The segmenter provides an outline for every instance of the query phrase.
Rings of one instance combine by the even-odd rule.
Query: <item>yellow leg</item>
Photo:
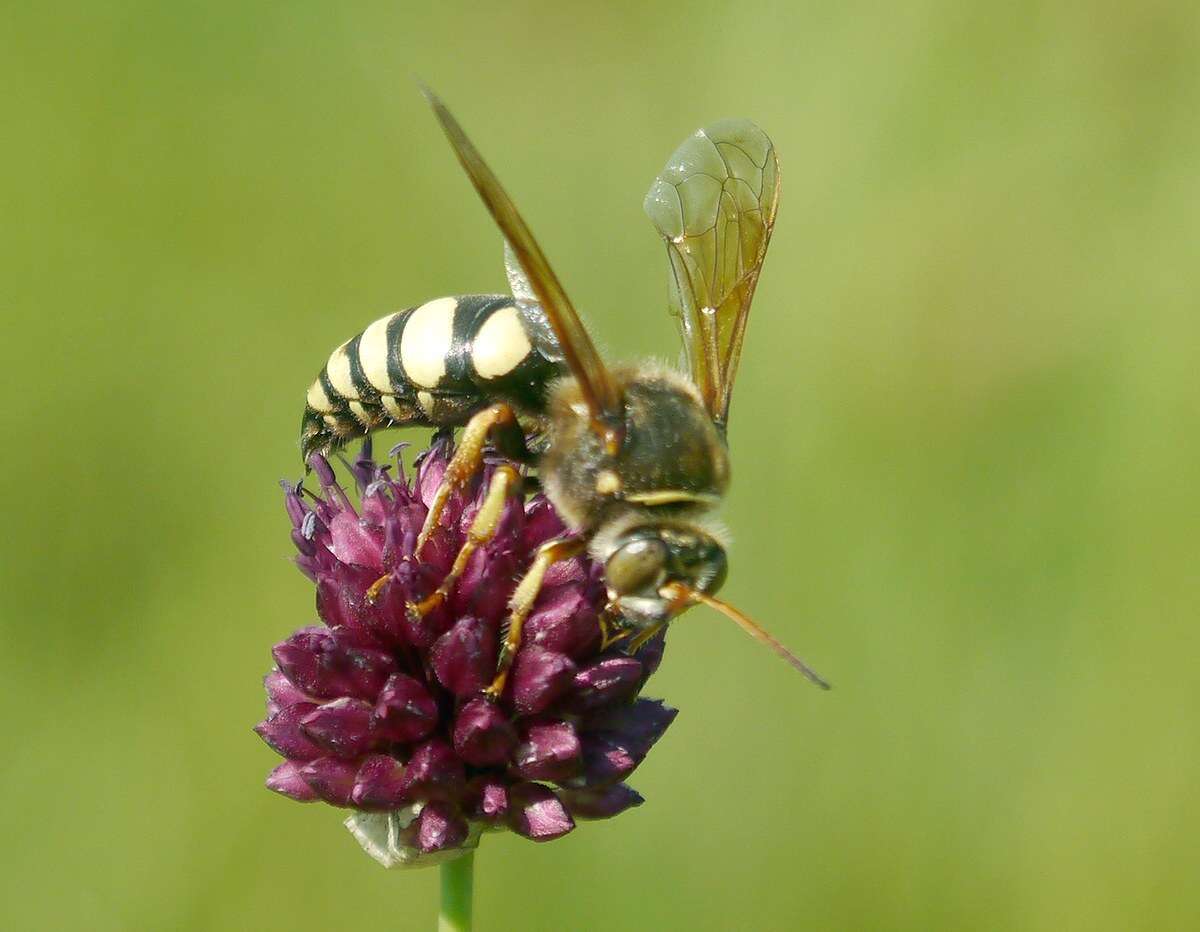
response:
[[[547,570],[554,564],[582,553],[586,543],[582,538],[572,537],[549,541],[540,546],[530,568],[522,578],[509,602],[510,613],[505,638],[500,651],[497,674],[491,685],[484,692],[491,699],[498,699],[504,691],[511,665],[520,644],[523,626],[540,592]]]
[[[365,596],[368,604],[374,604],[383,590],[390,580],[391,576],[385,574],[376,580],[367,590]]]
[[[519,488],[521,477],[515,469],[506,465],[500,465],[494,472],[485,499],[473,521],[466,540],[460,549],[450,570],[437,589],[419,603],[408,603],[407,610],[410,616],[419,618],[444,602],[454,584],[463,574],[471,557],[477,549],[491,541],[497,531],[507,497]]]
[[[606,608],[601,614],[599,620],[601,631],[601,642],[600,649],[603,651],[629,637],[634,632],[628,627],[622,627],[610,608]]]
[[[440,519],[450,495],[454,490],[463,486],[477,473],[482,463],[482,451],[489,435],[493,429],[515,423],[515,413],[507,403],[497,403],[475,414],[464,427],[459,443],[431,505],[416,543],[415,553],[418,557]]]
[[[666,626],[666,621],[654,624],[638,633],[626,646],[629,654],[636,654],[640,649]]]

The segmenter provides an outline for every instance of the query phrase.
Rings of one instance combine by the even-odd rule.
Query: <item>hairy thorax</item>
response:
[[[685,514],[710,508],[724,495],[729,483],[729,464],[725,441],[708,414],[695,387],[681,375],[655,364],[616,369],[613,374],[621,389],[624,405],[623,438],[615,455],[605,450],[603,441],[591,427],[588,410],[575,381],[569,377],[558,382],[551,391],[548,412],[549,443],[541,467],[542,484],[561,514],[576,528],[593,528],[602,520],[613,520],[627,513],[650,510],[660,514]]]

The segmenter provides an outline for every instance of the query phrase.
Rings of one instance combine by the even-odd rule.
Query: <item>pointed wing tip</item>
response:
[[[428,103],[440,102],[438,96],[419,74],[413,73],[409,76],[418,90]]]
[[[418,90],[426,102],[430,106],[439,122],[445,127],[450,123],[454,123],[453,118],[439,95],[418,75],[414,74],[412,78]]]
[[[469,162],[482,164],[482,159],[458,122],[438,94],[430,87],[418,78],[415,78],[418,88],[425,99],[446,136],[451,140],[452,145],[465,167]],[[476,172],[468,167],[468,173],[478,186],[478,182],[475,178]]]

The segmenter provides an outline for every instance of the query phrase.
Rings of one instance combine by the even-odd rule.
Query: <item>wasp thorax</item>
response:
[[[707,532],[695,527],[646,525],[627,530],[615,540],[605,562],[605,577],[610,599],[619,604],[631,620],[641,618],[648,622],[664,620],[670,601],[661,591],[671,583],[680,583],[692,591],[711,594],[719,589],[726,577],[727,561],[724,547]]]
[[[543,479],[559,510],[577,527],[592,527],[623,512],[628,505],[677,515],[693,510],[711,508],[725,492],[729,481],[728,455],[723,437],[708,414],[695,387],[682,376],[652,364],[615,370],[614,375],[620,386],[624,407],[619,448],[614,456],[606,447],[579,400],[577,385],[566,379],[553,393],[550,406],[551,438],[541,468]]]

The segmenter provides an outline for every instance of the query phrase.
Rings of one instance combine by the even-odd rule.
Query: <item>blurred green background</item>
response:
[[[665,311],[665,256],[641,210],[642,194],[672,148],[699,124],[727,115],[752,116],[775,138],[784,169],[783,205],[749,330],[731,430],[736,482],[724,513],[736,536],[728,592],[837,684],[823,695],[718,617],[697,609],[678,625],[653,688],[683,713],[634,779],[648,805],[547,846],[490,836],[477,857],[479,929],[1179,929],[1200,927],[1200,691],[1197,664],[1200,389],[1200,16],[1194,3],[914,3],[899,5],[792,3],[453,4],[174,2],[7,5],[0,35],[0,303],[4,351],[3,586],[0,926],[6,929],[431,929],[436,906],[436,872],[386,872],[365,858],[328,808],[299,806],[262,788],[275,756],[253,735],[271,643],[313,618],[311,586],[293,569],[277,478],[298,475],[296,436],[304,389],[333,347],[384,312],[442,294],[503,288],[499,241],[410,80],[415,72],[440,89],[514,192],[600,340],[614,356],[676,356],[676,337]]]

